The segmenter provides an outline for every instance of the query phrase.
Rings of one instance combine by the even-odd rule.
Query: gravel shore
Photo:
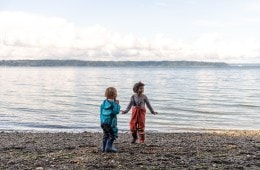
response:
[[[251,169],[260,169],[260,130],[255,131],[224,131],[201,133],[194,133],[190,132],[184,133],[146,133],[146,139],[145,144],[130,144],[131,138],[130,133],[120,133],[115,145],[119,151],[118,153],[103,153],[99,150],[102,137],[102,133],[92,133],[88,132],[78,133],[31,133],[13,132],[9,133],[5,132],[0,133],[0,169],[35,169],[39,170],[48,169],[118,169]]]

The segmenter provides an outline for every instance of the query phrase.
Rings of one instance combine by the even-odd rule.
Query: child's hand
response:
[[[152,112],[152,114],[156,115],[157,114],[159,113],[157,112]]]

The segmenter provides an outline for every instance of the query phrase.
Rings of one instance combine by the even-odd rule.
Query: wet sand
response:
[[[130,133],[120,133],[115,145],[119,151],[118,153],[101,153],[100,148],[102,133],[91,133],[87,132],[81,133],[30,133],[14,132],[8,133],[4,132],[0,133],[0,169],[35,169],[39,170],[46,169],[102,169],[106,168],[111,169],[251,169],[260,169],[260,130],[256,131],[224,131],[201,133],[147,133],[145,144],[130,144],[131,138]]]

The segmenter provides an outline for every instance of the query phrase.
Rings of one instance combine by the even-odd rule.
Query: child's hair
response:
[[[140,81],[139,82],[134,84],[133,88],[133,92],[136,93],[138,92],[138,90],[141,86],[145,86],[145,84]]]
[[[105,96],[110,99],[113,99],[117,97],[117,92],[116,88],[112,87],[108,87],[105,92]]]

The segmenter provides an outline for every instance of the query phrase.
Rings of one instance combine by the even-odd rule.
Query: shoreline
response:
[[[176,129],[171,131],[167,131],[149,130],[145,130],[146,133],[211,133],[220,132],[218,133],[224,132],[222,133],[229,132],[254,132],[256,133],[260,131],[260,129],[225,129],[211,128],[213,129],[207,128],[178,128]],[[102,129],[100,128],[98,128],[94,130],[79,130],[75,129],[69,130],[54,130],[50,131],[50,129],[46,130],[14,130],[0,129],[0,133],[86,133],[84,132],[93,133],[102,133]],[[119,133],[121,134],[124,133],[130,133],[129,129],[125,130],[119,130],[118,134]]]
[[[119,133],[119,138],[114,142],[119,152],[117,153],[103,153],[99,150],[102,138],[102,133],[98,132],[83,132],[77,133],[57,132],[0,132],[0,169],[94,169],[192,169],[260,169],[260,130],[217,130],[209,132],[192,132],[156,133],[147,132],[145,144],[130,144],[131,138],[130,133]]]

